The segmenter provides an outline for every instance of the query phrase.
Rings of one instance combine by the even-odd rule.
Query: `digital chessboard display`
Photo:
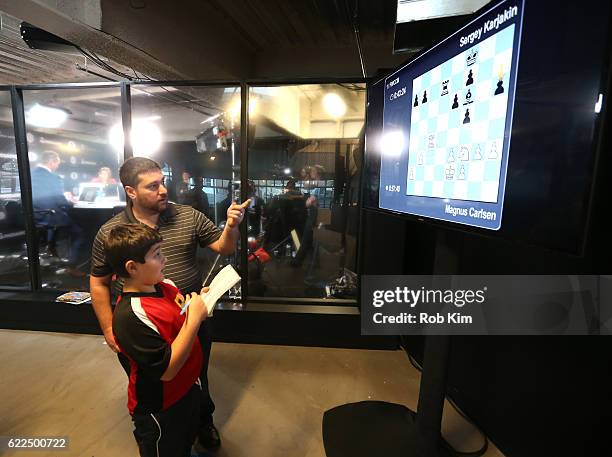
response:
[[[522,20],[522,2],[507,0],[496,5],[456,33],[385,79],[385,97],[379,202],[381,208],[489,229],[498,230],[501,226],[506,173],[511,139],[511,129]]]

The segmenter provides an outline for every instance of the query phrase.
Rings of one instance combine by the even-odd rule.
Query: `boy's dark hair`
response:
[[[137,187],[139,180],[139,175],[145,173],[152,171],[161,170],[160,164],[150,159],[142,157],[132,157],[125,161],[120,168],[119,174],[121,183],[122,183],[123,187],[129,186],[133,188]]]
[[[129,274],[125,268],[126,262],[130,260],[140,263],[145,263],[145,257],[150,248],[154,245],[162,241],[162,237],[159,232],[148,226],[141,224],[121,224],[112,228],[107,237],[105,243],[105,251],[108,262],[116,274],[124,278],[129,278]]]

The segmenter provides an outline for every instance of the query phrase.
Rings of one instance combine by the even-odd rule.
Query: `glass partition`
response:
[[[121,119],[121,99],[119,87],[25,90],[23,94],[32,187],[32,197],[36,230],[35,237],[40,251],[40,275],[43,288],[67,290],[87,290],[91,246],[97,230],[103,223],[125,207],[125,195],[119,182],[118,169],[123,159],[123,151]]]
[[[235,190],[237,196],[240,179],[240,86],[182,86],[132,85],[131,89],[132,133],[133,155],[150,157],[162,165],[171,202],[191,206],[203,213],[222,230],[225,224],[227,212]],[[229,263],[240,269],[239,252],[232,256],[216,260],[216,254],[208,249],[200,248],[197,257],[199,266],[204,278],[214,265],[215,272]]]
[[[0,286],[18,287],[29,288],[30,284],[24,217],[21,199],[18,168],[10,93],[6,91],[0,91]]]
[[[254,296],[296,298],[356,298],[356,259],[359,183],[365,114],[365,84],[308,84],[298,85],[252,87],[249,94],[249,143],[248,148],[250,193],[255,198],[250,210],[257,222],[249,226],[249,293]]]
[[[248,259],[249,299],[356,299],[356,260],[359,184],[365,113],[365,84],[319,84],[250,86],[248,138],[248,188],[240,194],[240,85],[182,85],[164,86],[159,83],[130,84],[131,133],[130,140],[134,156],[147,156],[161,163],[171,202],[194,207],[222,229],[230,202],[238,198],[252,198],[247,214],[248,252],[235,254],[221,259],[208,249],[199,249],[197,259],[203,278],[230,263],[240,270],[242,256]],[[23,89],[23,95],[35,222],[34,240],[38,245],[42,288],[62,290],[87,290],[91,245],[99,226],[126,207],[125,196],[117,174],[123,159],[123,133],[120,86],[96,87]],[[29,285],[25,230],[22,221],[19,183],[9,94],[5,92],[0,100],[3,111],[0,174],[0,255],[3,261],[0,271],[0,285]],[[228,298],[240,299],[240,289],[235,289]]]

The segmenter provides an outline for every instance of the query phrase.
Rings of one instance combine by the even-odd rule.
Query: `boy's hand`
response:
[[[204,294],[209,292],[210,288],[208,287],[203,287],[200,292],[200,294]]]
[[[244,217],[244,213],[246,209],[250,204],[251,200],[247,199],[243,204],[234,203],[228,208],[227,215],[227,220],[226,224],[231,228],[237,227],[242,221]]]
[[[208,310],[204,302],[201,297],[198,293],[193,292],[187,297],[190,302],[189,306],[187,309],[187,319],[191,318],[196,320],[198,323],[206,319],[208,315]]]

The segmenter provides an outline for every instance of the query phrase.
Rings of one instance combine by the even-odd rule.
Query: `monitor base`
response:
[[[361,402],[345,404],[326,411],[323,418],[323,441],[327,457],[370,457],[374,456],[397,457],[449,457],[453,455],[450,446],[440,437],[437,441],[429,439],[417,422],[417,417],[416,413],[402,405],[378,401],[365,401]]]

